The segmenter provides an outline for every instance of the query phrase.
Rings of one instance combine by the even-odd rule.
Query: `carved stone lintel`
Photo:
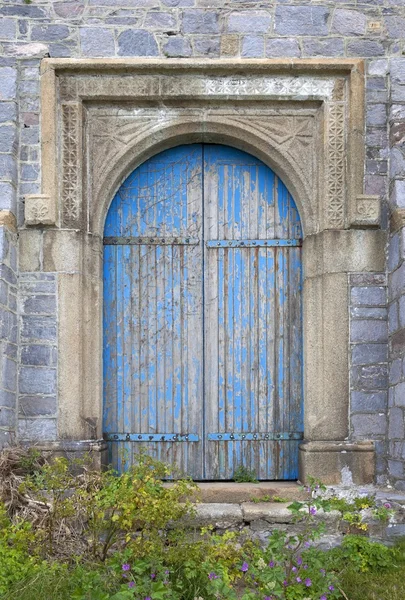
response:
[[[352,221],[352,226],[359,228],[374,228],[379,226],[380,222],[381,202],[379,196],[363,195],[358,195],[356,199],[355,210]]]
[[[54,199],[47,195],[39,194],[35,195],[29,195],[25,196],[25,221],[26,225],[55,225],[56,221],[56,208]]]
[[[390,218],[390,228],[392,232],[394,232],[404,227],[405,227],[405,208],[394,208],[391,213]]]

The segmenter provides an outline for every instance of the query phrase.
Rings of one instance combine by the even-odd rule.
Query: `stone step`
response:
[[[199,501],[202,503],[209,503],[240,504],[254,500],[263,500],[270,503],[274,498],[290,502],[294,500],[305,500],[308,496],[301,486],[295,482],[269,482],[247,483],[223,482],[201,482],[197,483],[199,490]]]

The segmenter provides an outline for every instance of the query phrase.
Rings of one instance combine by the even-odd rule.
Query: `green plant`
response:
[[[235,470],[233,476],[233,480],[238,483],[246,483],[244,482],[253,483],[258,483],[257,476],[254,470],[249,469],[243,465],[239,465]]]

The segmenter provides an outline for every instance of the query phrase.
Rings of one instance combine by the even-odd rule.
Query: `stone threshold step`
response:
[[[209,503],[240,504],[246,502],[251,502],[253,499],[258,501],[262,500],[269,502],[280,499],[289,502],[296,500],[305,500],[308,496],[298,483],[294,482],[269,482],[247,483],[223,482],[196,482],[199,489],[198,498],[201,503]]]

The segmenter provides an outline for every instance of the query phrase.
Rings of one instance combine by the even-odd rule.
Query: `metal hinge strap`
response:
[[[275,432],[253,433],[249,432],[243,433],[233,433],[226,432],[222,433],[212,433],[208,434],[208,441],[266,441],[277,440],[299,440],[303,439],[303,432]]]
[[[195,434],[187,434],[165,433],[159,434],[137,433],[105,433],[103,438],[107,441],[114,442],[199,442],[199,436]]]
[[[262,240],[251,240],[245,239],[243,240],[211,240],[206,242],[206,246],[209,248],[228,248],[243,247],[247,248],[258,247],[299,247],[303,244],[301,239],[284,239]]]
[[[199,245],[199,239],[190,237],[152,237],[144,236],[146,237],[124,236],[109,236],[103,238],[103,244],[106,245]]]

